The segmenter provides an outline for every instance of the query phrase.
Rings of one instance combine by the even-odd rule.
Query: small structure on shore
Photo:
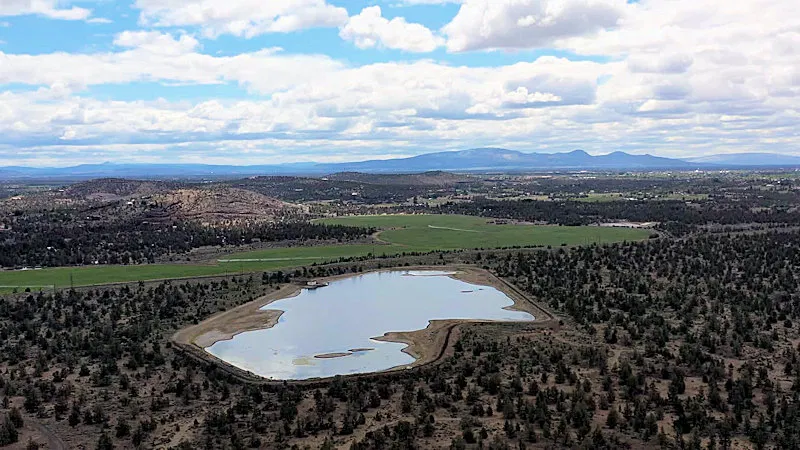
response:
[[[328,286],[328,282],[319,282],[316,280],[311,280],[306,282],[305,288],[308,289],[312,290]]]

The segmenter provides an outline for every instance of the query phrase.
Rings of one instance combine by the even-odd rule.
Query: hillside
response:
[[[431,153],[405,158],[335,164],[338,170],[379,173],[446,171],[478,172],[483,171],[536,171],[590,169],[600,170],[607,169],[631,169],[629,170],[668,168],[694,168],[694,164],[685,161],[648,155],[633,155],[622,152],[615,152],[604,155],[594,156],[580,150],[563,153],[529,153],[497,148],[481,148],[458,151],[450,151]]]
[[[186,183],[106,178],[78,183],[64,188],[26,195],[0,201],[0,209],[40,210],[65,207],[76,210],[85,220],[111,222],[123,220],[137,222],[145,221],[156,222],[189,220],[212,224],[234,224],[264,222],[305,214],[304,208],[252,190],[218,184]]]
[[[195,220],[212,223],[227,222],[233,223],[270,221],[280,217],[290,216],[303,213],[304,209],[299,206],[284,202],[271,197],[248,190],[226,187],[215,187],[211,188],[185,188],[153,195],[153,201],[161,205],[165,214],[174,219]]]

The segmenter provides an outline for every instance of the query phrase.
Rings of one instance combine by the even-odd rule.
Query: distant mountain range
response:
[[[800,157],[765,153],[746,153],[708,156],[684,159],[667,158],[650,155],[634,155],[619,151],[604,155],[593,156],[581,150],[564,153],[528,153],[498,148],[480,148],[467,150],[430,153],[404,158],[342,163],[298,163],[244,166],[189,164],[118,164],[114,163],[92,164],[61,168],[0,167],[0,179],[8,180],[23,179],[86,179],[102,177],[135,178],[233,177],[239,177],[263,175],[320,175],[343,172],[388,173],[415,173],[436,170],[463,172],[480,172],[499,171],[504,172],[578,170],[678,170],[738,168],[777,167],[795,168],[800,166]]]

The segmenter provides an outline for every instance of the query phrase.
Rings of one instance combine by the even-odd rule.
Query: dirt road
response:
[[[24,427],[32,432],[28,435],[33,438],[33,440],[42,444],[41,440],[36,438],[40,437],[44,439],[46,444],[44,448],[47,448],[51,450],[67,450],[68,448],[58,435],[53,432],[49,427],[33,419],[26,417],[25,420]]]

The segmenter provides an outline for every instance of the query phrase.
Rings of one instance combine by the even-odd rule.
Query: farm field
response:
[[[471,216],[449,215],[387,215],[385,216],[356,216],[319,220],[324,223],[357,226],[369,226],[381,229],[379,239],[414,251],[421,250],[475,248],[491,248],[517,246],[543,246],[578,245],[597,242],[602,243],[644,239],[649,236],[650,230],[610,229],[592,226],[570,227],[509,224],[501,225],[490,223],[491,219]]]
[[[122,265],[107,265],[47,268],[32,270],[0,271],[0,292],[6,292],[18,288],[26,287],[47,289],[68,287],[72,284],[76,286],[82,286],[124,282],[182,278],[202,276],[231,274],[281,268],[289,265],[287,261],[274,261],[270,262],[246,263],[223,263],[203,265],[197,264],[168,264]],[[296,261],[293,265],[299,265]]]
[[[375,245],[366,244],[284,248],[275,248],[231,254],[213,264],[154,264],[150,265],[65,267],[18,271],[0,271],[0,290],[5,291],[30,287],[34,289],[58,287],[95,285],[99,284],[242,273],[291,268],[316,263],[330,262],[342,258],[375,255],[393,255],[409,252],[519,246],[542,246],[579,245],[597,242],[602,243],[646,239],[651,231],[619,228],[542,226],[509,224],[499,225],[488,223],[489,219],[470,216],[440,215],[387,215],[383,216],[356,216],[319,220],[325,223],[375,227],[381,229],[377,237],[383,242]]]

